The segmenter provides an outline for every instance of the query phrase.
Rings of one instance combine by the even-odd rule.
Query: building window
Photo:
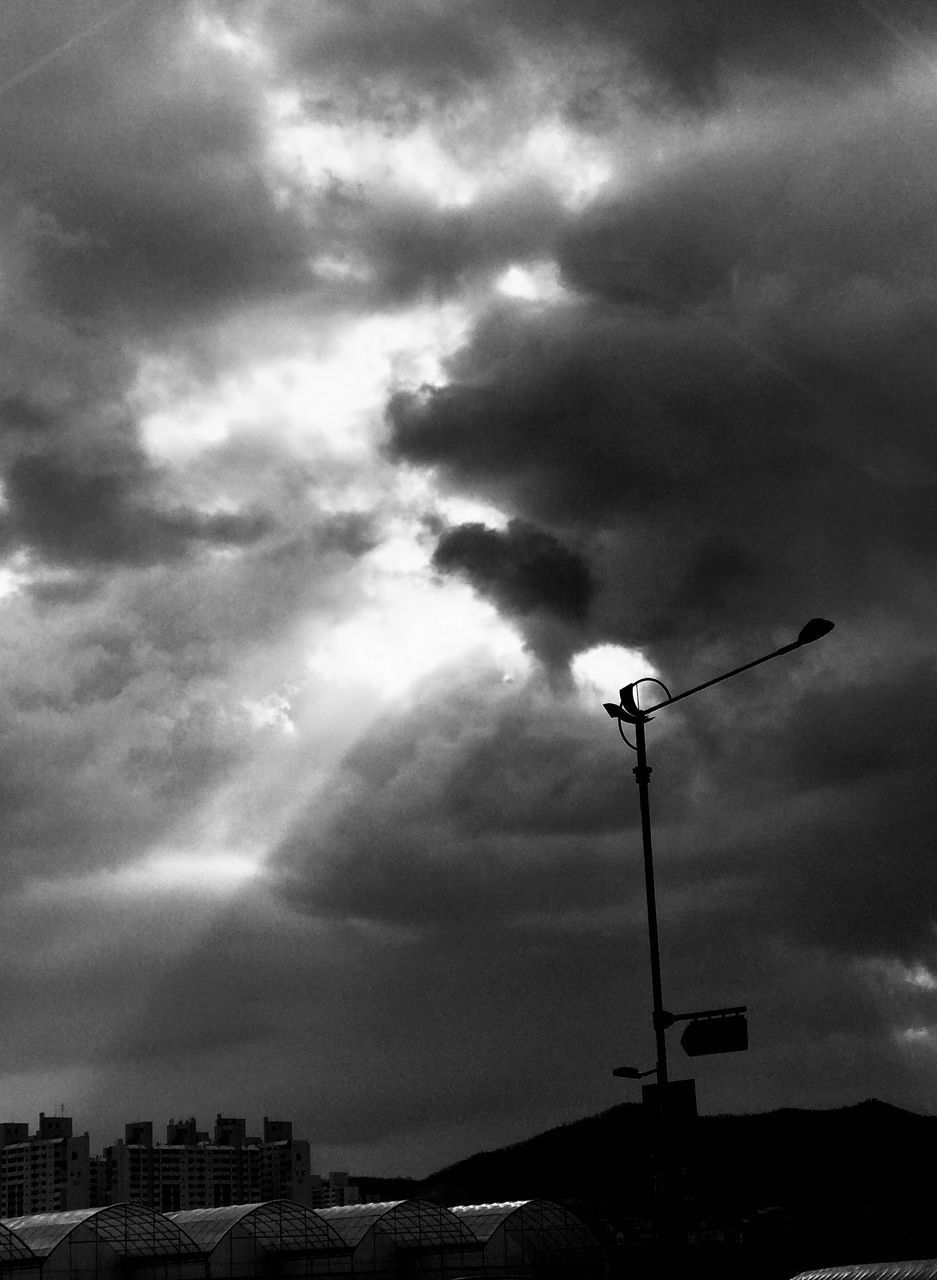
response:
[[[178,1211],[181,1207],[181,1193],[179,1185],[163,1185],[161,1189],[161,1212],[168,1212]]]

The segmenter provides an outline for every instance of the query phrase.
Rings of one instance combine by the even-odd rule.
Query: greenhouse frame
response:
[[[476,1236],[466,1224],[448,1209],[427,1201],[409,1198],[405,1200],[325,1208],[315,1211],[338,1232],[353,1251],[353,1271],[371,1276],[389,1275],[454,1276],[481,1269],[482,1248]]]
[[[453,1207],[452,1212],[470,1227],[483,1246],[482,1266],[486,1275],[504,1274],[529,1276],[575,1274],[579,1276],[602,1273],[603,1255],[598,1239],[585,1223],[560,1205],[541,1199]]]
[[[834,1266],[800,1273],[794,1280],[937,1280],[937,1259],[890,1262],[882,1262]]]
[[[18,1239],[31,1255],[31,1262],[20,1256],[12,1260],[12,1268],[20,1274],[30,1271],[41,1278],[65,1276],[80,1280],[93,1280],[97,1276],[132,1274],[142,1280],[204,1280],[205,1270],[201,1253],[191,1238],[164,1215],[132,1204],[117,1204],[100,1208],[70,1210],[5,1219],[0,1225]],[[4,1247],[0,1269],[10,1268]]]
[[[272,1271],[281,1276],[310,1277],[350,1273],[352,1252],[340,1236],[313,1210],[289,1201],[279,1200],[265,1203],[174,1211],[165,1215],[185,1231],[202,1251],[209,1277],[230,1280],[234,1277],[267,1275]]]
[[[313,1209],[284,1200],[160,1213],[132,1203],[0,1219],[0,1274],[19,1280],[275,1280],[313,1280],[360,1276],[372,1280],[471,1280],[570,1276],[578,1280],[594,1275],[602,1252],[588,1227],[559,1205],[536,1200],[446,1208],[425,1200],[411,1199]]]

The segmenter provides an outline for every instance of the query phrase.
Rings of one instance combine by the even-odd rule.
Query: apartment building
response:
[[[152,1121],[140,1121],[126,1125],[124,1139],[104,1151],[104,1178],[97,1178],[99,1203],[134,1203],[162,1212],[284,1199],[312,1208],[314,1180],[310,1173],[310,1149],[308,1141],[292,1138],[292,1122],[264,1119],[262,1135],[248,1135],[244,1119],[217,1115],[213,1133],[198,1130],[195,1119],[171,1120],[167,1126],[165,1145],[154,1142]]]
[[[90,1159],[88,1134],[74,1135],[72,1118],[40,1114],[38,1129],[31,1135],[28,1131],[28,1124],[19,1122],[0,1123],[0,1216],[8,1217],[88,1207],[90,1192],[89,1171]]]

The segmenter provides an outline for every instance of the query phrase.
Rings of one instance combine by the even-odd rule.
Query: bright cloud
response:
[[[142,358],[133,394],[140,411],[143,441],[154,457],[179,466],[203,451],[238,435],[269,435],[273,430],[281,447],[290,447],[298,457],[314,458],[322,453],[366,464],[381,427],[381,408],[390,389],[397,384],[417,385],[444,379],[444,360],[463,342],[471,320],[471,310],[460,304],[440,304],[334,323],[324,335],[309,333],[301,351],[294,337],[284,336],[284,344],[294,349],[226,371],[213,383],[194,382],[183,360],[157,356]]]
[[[301,173],[312,186],[320,188],[336,180],[349,185],[423,196],[441,210],[466,208],[484,197],[526,181],[543,182],[571,211],[582,207],[602,191],[615,174],[616,156],[610,142],[580,130],[558,116],[520,118],[505,130],[504,120],[479,120],[471,115],[393,128],[366,119],[344,124],[315,118],[297,93],[271,94],[270,160],[284,174]]]
[[[496,280],[496,288],[506,296],[532,302],[545,302],[554,303],[565,297],[565,291],[560,282],[556,263],[548,262],[528,265],[513,264]]]
[[[604,644],[579,653],[572,660],[571,668],[573,676],[578,686],[584,693],[604,695],[605,701],[617,701],[618,689],[636,679],[657,675],[655,669],[639,651],[616,645]]]
[[[374,581],[370,603],[356,615],[339,624],[314,647],[307,660],[309,670],[328,681],[361,691],[362,697],[398,698],[429,673],[480,652],[500,666],[506,679],[524,672],[530,666],[519,635],[500,618],[494,607],[479,600],[469,587],[451,583],[438,584],[427,574],[413,573]]]
[[[154,894],[194,893],[217,897],[236,891],[242,884],[260,874],[263,864],[248,855],[226,852],[199,851],[155,851],[116,869],[52,881],[31,881],[23,897],[44,901],[96,899],[110,901],[124,897],[136,898]]]

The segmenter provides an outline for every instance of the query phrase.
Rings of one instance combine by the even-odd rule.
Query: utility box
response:
[[[642,1087],[642,1103],[655,1122],[667,1128],[678,1128],[695,1120],[697,1116],[697,1108],[695,1080],[669,1081],[665,1084],[650,1084]]]

